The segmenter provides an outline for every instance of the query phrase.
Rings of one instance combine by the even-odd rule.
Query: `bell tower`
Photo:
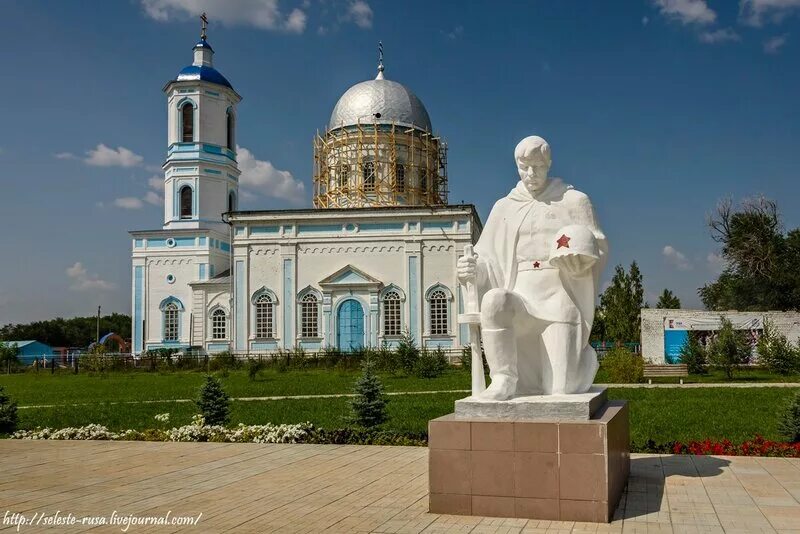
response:
[[[175,78],[167,83],[163,90],[167,97],[168,129],[168,148],[166,161],[163,166],[165,184],[164,229],[215,229],[227,232],[227,226],[220,216],[225,212],[237,210],[238,201],[238,179],[240,174],[236,157],[236,106],[242,99],[229,82],[213,65],[214,52],[206,37],[207,17],[203,14],[200,40],[193,47],[193,63],[182,69]]]

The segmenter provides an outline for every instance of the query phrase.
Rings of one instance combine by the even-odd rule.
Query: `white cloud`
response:
[[[641,22],[642,26],[646,26],[648,25],[650,21],[649,17],[645,16],[644,15],[641,19]]]
[[[163,199],[160,195],[153,191],[148,191],[143,198],[144,201],[150,204],[154,205],[159,206],[163,204]]]
[[[59,153],[54,154],[55,159],[65,159],[63,160],[79,159],[75,155],[69,152],[61,152]]]
[[[678,21],[684,24],[692,24],[705,25],[714,23],[717,17],[716,12],[711,9],[705,0],[653,0],[653,4],[658,8],[661,14],[667,17]]]
[[[305,185],[293,177],[290,172],[276,169],[271,162],[256,159],[252,153],[245,148],[237,146],[237,157],[241,174],[239,182],[243,188],[248,188],[252,192],[257,192],[264,196],[277,198],[289,201],[296,204],[302,203],[305,199]]]
[[[764,25],[766,18],[770,22],[778,23],[794,11],[800,9],[800,0],[740,0],[740,21],[749,25],[759,27]]]
[[[163,191],[164,187],[164,180],[161,176],[155,175],[148,179],[148,186],[152,189],[156,191]]]
[[[715,253],[709,252],[706,259],[708,269],[717,276],[727,267],[727,263],[725,259],[721,256]]]
[[[680,271],[687,271],[692,269],[692,266],[685,255],[670,245],[666,245],[662,250],[662,254],[668,262]]]
[[[698,36],[698,38],[701,42],[709,44],[719,44],[727,42],[735,42],[740,41],[740,36],[733,30],[729,28],[722,28],[717,30],[701,32]]]
[[[77,262],[65,270],[68,277],[72,282],[70,289],[78,291],[97,290],[108,290],[113,288],[114,284],[101,279],[95,274],[89,274],[81,262]]]
[[[226,0],[222,3],[218,0],[140,0],[146,15],[155,20],[162,22],[168,22],[173,20],[199,16],[203,12],[207,13],[211,23],[218,22],[229,27],[238,26],[249,26],[264,30],[283,31],[294,33],[303,33],[306,23],[306,15],[302,10],[295,8],[286,17],[280,10],[278,0]]]
[[[773,37],[765,41],[763,45],[763,49],[765,53],[770,54],[777,54],[780,50],[786,43],[788,38],[788,34],[784,34],[782,35]]]
[[[95,149],[87,151],[87,156],[84,160],[88,165],[106,167],[116,166],[125,167],[132,167],[140,165],[143,161],[143,157],[124,147],[119,147],[116,149],[111,148],[101,143]]]
[[[441,30],[441,33],[447,38],[451,40],[455,40],[460,38],[464,32],[464,27],[461,25],[456,25],[452,30],[448,31]]]
[[[113,200],[113,205],[120,208],[133,210],[142,208],[144,204],[143,204],[142,200],[136,197],[121,197]]]
[[[363,0],[355,0],[350,3],[344,19],[351,21],[361,28],[366,29],[372,27],[373,15],[373,11],[367,2]]]
[[[307,16],[302,10],[298,9],[294,9],[289,15],[286,22],[286,30],[292,33],[303,33],[306,26]]]

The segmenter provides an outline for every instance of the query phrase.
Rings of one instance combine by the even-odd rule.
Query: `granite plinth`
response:
[[[429,510],[433,513],[590,522],[610,522],[628,479],[630,469],[628,408],[626,401],[609,401],[588,420],[517,420],[480,418],[464,419],[451,414],[429,421]]]
[[[606,387],[593,386],[588,392],[581,394],[557,395],[540,395],[522,396],[503,401],[485,400],[473,397],[469,397],[455,401],[455,417],[460,418],[528,419],[537,420],[589,420],[607,401]]]

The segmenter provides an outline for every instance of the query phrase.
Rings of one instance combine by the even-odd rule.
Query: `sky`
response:
[[[800,195],[800,0],[697,0],[533,1],[223,0],[124,0],[90,3],[32,0],[3,4],[0,158],[0,324],[95,313],[99,304],[105,312],[131,313],[130,230],[160,228],[163,221],[161,165],[166,155],[166,100],[161,88],[192,60],[191,48],[199,37],[199,13],[209,13],[208,39],[215,49],[214,63],[243,97],[237,115],[242,210],[311,206],[312,138],[325,125],[337,100],[351,85],[376,76],[377,41],[384,42],[386,77],[405,84],[423,100],[435,129],[449,144],[450,203],[474,203],[484,222],[494,201],[509,192],[517,179],[512,151],[519,139],[536,133],[550,142],[554,161],[551,173],[590,195],[611,245],[610,261],[602,280],[607,285],[615,265],[639,262],[651,306],[664,287],[673,290],[687,307],[702,307],[696,289],[713,280],[723,267],[717,244],[710,237],[705,220],[720,199],[762,195],[777,200],[786,229],[800,226],[796,203]]]

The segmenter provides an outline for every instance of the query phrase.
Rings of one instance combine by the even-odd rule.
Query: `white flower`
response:
[[[154,419],[159,422],[164,423],[168,423],[170,419],[170,414],[168,413],[161,413],[163,414],[158,414],[154,416]]]

